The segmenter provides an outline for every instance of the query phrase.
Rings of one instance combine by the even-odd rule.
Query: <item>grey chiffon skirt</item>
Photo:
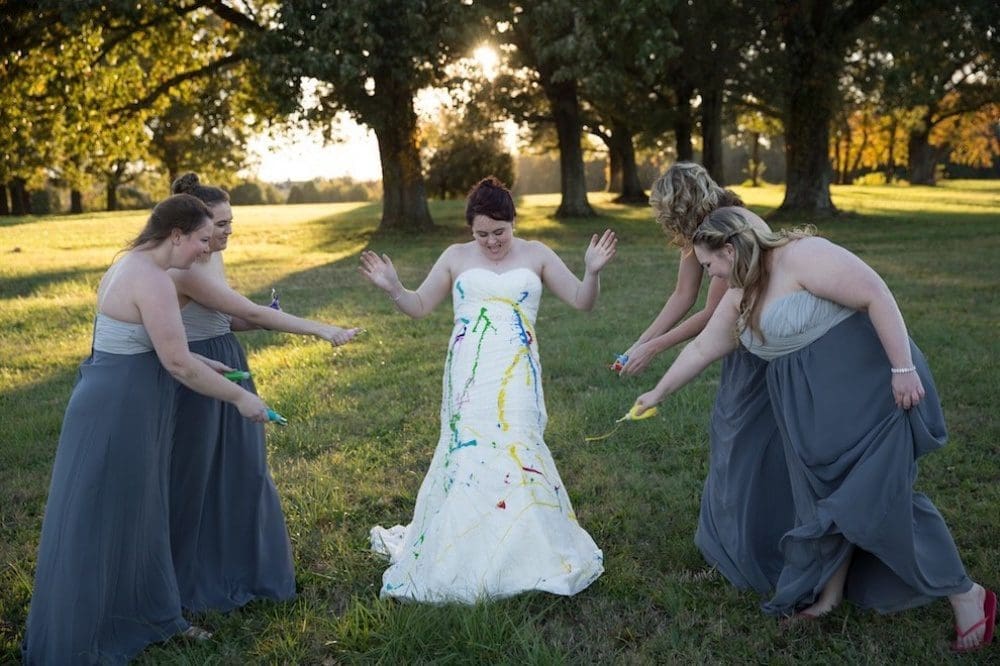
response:
[[[971,586],[947,526],[929,498],[913,490],[917,474],[916,458],[945,444],[946,430],[938,394],[925,358],[911,340],[911,351],[927,395],[915,409],[903,410],[893,403],[889,362],[867,314],[858,312],[806,347],[771,361],[767,373],[769,392],[784,442],[795,507],[795,527],[781,539],[784,564],[774,597],[763,606],[771,614],[786,615],[814,602],[825,583],[847,558],[851,558],[845,597],[863,607],[887,613],[919,605],[938,597],[967,591]]]
[[[794,515],[789,477],[782,441],[772,410],[766,382],[767,363],[740,347],[724,359],[719,387],[710,422],[710,464],[702,495],[700,515],[695,541],[707,562],[716,567],[735,587],[752,589],[762,594],[770,593],[774,588],[782,568],[783,560],[779,546],[782,535],[792,527]]]
[[[22,652],[24,664],[123,664],[153,642],[162,641],[186,629],[171,558],[168,517],[168,474],[176,382],[161,365],[154,352],[122,356],[96,351],[82,365],[65,413],[54,464],[40,541],[34,587]]]
[[[294,570],[288,533],[279,498],[267,465],[264,425],[245,420],[233,406],[180,387],[178,391],[173,453],[170,468],[170,530],[174,563],[183,607],[193,611],[215,610],[227,611],[255,599],[287,600],[295,597]],[[246,357],[234,334],[189,343],[192,351],[239,369],[247,369]],[[253,380],[244,380],[241,385],[254,392]]]

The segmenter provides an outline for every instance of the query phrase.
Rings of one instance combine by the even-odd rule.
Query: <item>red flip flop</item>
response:
[[[953,642],[951,646],[952,651],[959,653],[964,653],[977,651],[985,647],[991,643],[993,639],[996,621],[997,598],[995,593],[986,589],[983,606],[984,617],[980,620],[964,631],[960,630],[956,625],[956,642]],[[963,648],[957,645],[957,640],[965,637],[979,628],[981,626],[985,626],[982,642]]]

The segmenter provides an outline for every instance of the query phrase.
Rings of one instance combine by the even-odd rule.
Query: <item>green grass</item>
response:
[[[368,329],[355,343],[336,350],[314,340],[264,331],[241,335],[262,396],[292,422],[286,429],[270,429],[268,444],[272,470],[283,500],[295,553],[299,599],[289,604],[256,603],[227,615],[211,614],[194,619],[215,631],[215,640],[198,646],[175,641],[145,651],[141,664],[338,663],[938,663],[949,660],[950,613],[945,601],[892,617],[842,607],[818,628],[784,632],[758,609],[758,597],[734,589],[706,566],[692,542],[707,459],[706,425],[718,375],[715,367],[663,406],[660,417],[625,427],[604,443],[584,444],[584,436],[605,432],[677,353],[664,354],[642,378],[620,381],[604,367],[646,327],[674,285],[677,259],[646,209],[615,206],[606,195],[592,195],[600,220],[554,221],[555,196],[531,196],[519,202],[518,234],[550,243],[578,273],[589,234],[609,225],[621,235],[619,256],[603,275],[603,293],[594,313],[576,313],[547,294],[537,322],[550,420],[546,436],[582,524],[604,550],[606,574],[574,599],[536,594],[470,608],[390,604],[377,599],[384,564],[367,552],[369,527],[406,522],[438,436],[440,378],[451,313],[447,304],[425,320],[409,321],[356,273],[358,252],[367,247],[391,254],[406,284],[414,287],[446,244],[466,239],[461,202],[431,203],[439,229],[425,235],[375,235],[379,209],[369,204],[240,208],[227,260],[233,286],[262,303],[276,286],[286,311]],[[856,252],[881,273],[896,295],[912,333],[931,361],[949,421],[951,444],[923,461],[919,484],[947,518],[971,576],[994,588],[1000,584],[1000,430],[997,419],[1000,182],[947,182],[938,187],[834,187],[833,201],[848,214],[819,228],[822,234]],[[68,217],[8,218],[0,222],[0,661],[16,661],[31,591],[35,555],[55,444],[78,363],[89,351],[96,282],[123,242],[138,230],[144,215],[99,213]],[[764,215],[781,203],[780,188],[740,189],[751,206]],[[1000,647],[963,663],[998,659]]]

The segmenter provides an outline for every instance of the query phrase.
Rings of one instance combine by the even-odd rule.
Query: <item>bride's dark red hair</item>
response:
[[[493,176],[488,176],[477,183],[470,191],[467,198],[466,215],[467,222],[470,226],[477,215],[484,215],[495,220],[513,222],[516,214],[514,203],[511,193],[500,180]]]

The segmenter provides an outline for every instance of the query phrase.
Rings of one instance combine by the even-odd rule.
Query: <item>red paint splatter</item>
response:
[[[500,500],[497,504],[497,508],[504,509],[506,509],[506,505],[504,500]]]
[[[545,476],[538,470],[530,467],[522,466],[522,470],[542,476]]]

